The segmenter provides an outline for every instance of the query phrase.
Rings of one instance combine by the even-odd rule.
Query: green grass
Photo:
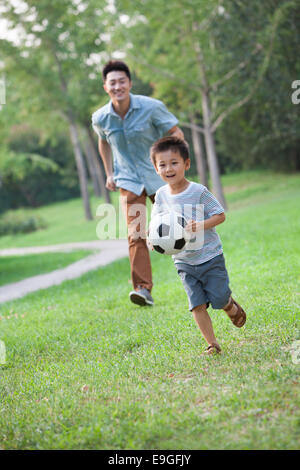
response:
[[[96,229],[100,219],[96,215],[97,207],[104,201],[91,196],[91,207],[94,220],[88,222],[84,217],[82,199],[75,199],[48,205],[40,208],[26,210],[27,216],[31,214],[42,217],[47,223],[47,228],[32,233],[6,236],[0,237],[0,249],[7,248],[37,246],[74,242],[97,240]],[[222,178],[229,209],[234,209],[241,207],[257,204],[266,200],[275,200],[283,192],[299,187],[300,180],[298,175],[287,175],[263,171],[254,171],[222,176]],[[126,233],[126,228],[123,216],[120,210],[118,193],[111,193],[112,201],[116,211],[117,228],[119,225],[122,234]],[[15,213],[23,211],[21,209]]]
[[[284,191],[287,197],[300,187],[300,179],[298,174],[283,174],[264,171],[265,172],[253,172],[248,171],[240,174],[226,175],[222,178],[225,189],[225,195],[230,209],[252,205],[254,205],[266,201],[275,201],[278,197],[281,198],[281,193]]]
[[[54,270],[63,268],[70,264],[83,258],[89,255],[90,251],[75,251],[77,252],[65,253],[37,254],[33,255],[15,256],[10,256],[0,257],[0,286],[19,281],[28,277],[46,273]]]
[[[233,209],[228,212],[226,222],[217,228],[222,240],[233,293],[247,311],[248,319],[244,328],[236,329],[222,311],[210,311],[216,334],[222,348],[222,355],[208,357],[202,356],[205,344],[188,310],[186,296],[171,259],[152,252],[155,307],[142,308],[129,303],[129,262],[124,259],[82,277],[0,306],[0,339],[5,342],[7,350],[7,365],[0,367],[0,448],[5,449],[298,449],[300,441],[299,386],[299,364],[293,364],[290,348],[294,340],[299,339],[300,281],[299,217],[300,177],[279,175],[274,185],[268,177],[254,176],[255,182],[236,174],[227,184],[242,193],[246,181],[263,188],[243,198],[235,198],[231,190]]]
[[[64,243],[86,241],[97,240],[96,228],[99,220],[96,216],[97,207],[104,202],[102,199],[91,197],[90,201],[92,212],[94,219],[88,222],[84,216],[83,204],[81,199],[74,199],[62,202],[52,204],[35,209],[26,210],[28,217],[31,213],[41,217],[47,222],[47,228],[26,234],[4,236],[0,237],[0,249],[4,248],[37,246],[41,246]],[[119,209],[118,193],[112,193],[112,200],[116,209],[117,217],[117,222],[120,218],[123,228],[125,225],[122,213]]]

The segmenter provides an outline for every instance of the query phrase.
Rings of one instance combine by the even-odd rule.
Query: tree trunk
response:
[[[202,107],[204,127],[204,133],[205,141],[208,163],[212,184],[212,189],[216,197],[223,207],[227,210],[227,207],[224,195],[220,177],[220,173],[218,161],[215,146],[214,136],[211,130],[211,115],[209,103],[209,98],[207,90],[202,90]]]
[[[211,113],[209,97],[209,87],[203,53],[198,42],[194,40],[194,49],[196,54],[202,86],[201,85],[202,107],[203,121],[205,144],[209,170],[212,183],[212,191],[225,210],[227,208],[220,177],[219,165],[215,147],[214,135],[211,128],[212,125],[211,120]],[[198,24],[193,24],[193,30],[197,32],[198,30]]]
[[[195,158],[196,161],[197,171],[199,177],[200,183],[207,187],[208,187],[208,180],[207,175],[206,162],[204,157],[204,153],[202,143],[202,137],[196,129],[195,127],[191,127],[192,139]],[[194,116],[191,116],[191,121],[193,125],[197,125],[196,124]]]
[[[94,192],[96,197],[101,197],[101,191],[99,182],[97,176],[93,157],[90,150],[89,142],[85,140],[84,144],[83,145],[84,154],[85,154],[89,172],[90,177],[92,181]]]
[[[79,177],[80,189],[81,194],[83,201],[85,216],[88,221],[93,219],[91,211],[88,190],[86,170],[80,144],[77,128],[75,123],[70,115],[66,116],[68,118],[70,134],[77,168]]]
[[[84,161],[80,145],[80,141],[77,129],[76,124],[71,108],[69,108],[64,115],[69,125],[70,136],[77,168],[79,179],[80,188],[81,196],[83,201],[85,216],[88,221],[93,219],[91,211],[88,190],[86,170],[85,168]],[[68,96],[68,86],[62,71],[62,67],[56,51],[52,48],[53,56],[57,65],[58,73],[60,84],[61,89],[64,95]]]
[[[86,125],[86,129],[89,146],[90,150],[90,154],[92,155],[94,161],[94,165],[101,192],[101,194],[104,198],[106,202],[107,203],[111,203],[110,194],[106,187],[105,183],[106,184],[103,170],[102,169],[98,156],[98,152],[96,148],[93,136],[91,129],[87,126]]]

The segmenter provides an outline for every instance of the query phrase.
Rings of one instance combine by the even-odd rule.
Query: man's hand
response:
[[[117,191],[117,187],[114,181],[113,174],[112,176],[108,176],[106,182],[106,188],[111,191]]]
[[[184,135],[182,131],[179,127],[175,126],[174,126],[168,131],[168,135],[174,137],[176,137],[182,140],[184,140]]]
[[[106,140],[100,138],[99,137],[98,142],[99,153],[102,159],[106,175],[107,175],[106,184],[106,188],[111,191],[116,191],[117,187],[114,181],[113,174],[112,153],[111,148],[109,144]]]

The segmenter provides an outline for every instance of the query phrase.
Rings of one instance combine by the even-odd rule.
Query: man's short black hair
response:
[[[189,147],[187,142],[174,136],[168,136],[160,139],[153,144],[151,148],[150,154],[152,163],[156,166],[156,154],[164,152],[170,150],[174,152],[179,154],[183,159],[185,161],[189,159]]]
[[[131,79],[131,74],[128,66],[124,62],[115,60],[110,60],[104,67],[102,73],[103,81],[105,82],[108,73],[114,71],[121,71],[125,72],[130,81]]]

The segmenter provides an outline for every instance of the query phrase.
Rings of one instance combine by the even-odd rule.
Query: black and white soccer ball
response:
[[[185,231],[185,227],[187,223],[186,219],[181,214],[174,212],[165,212],[154,216],[150,221],[148,239],[156,251],[162,254],[169,255],[177,254],[184,250],[188,240],[188,235]]]

